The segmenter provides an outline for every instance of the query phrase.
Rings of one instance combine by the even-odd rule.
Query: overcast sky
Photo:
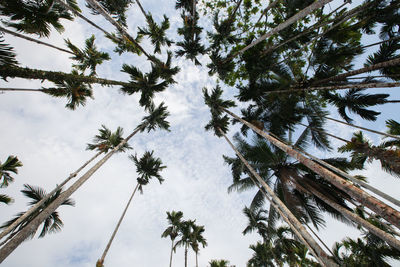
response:
[[[76,207],[63,207],[58,210],[65,225],[60,233],[49,235],[43,239],[27,240],[4,261],[3,265],[11,267],[30,266],[34,267],[93,266],[101,254],[130,195],[136,184],[136,174],[134,165],[126,156],[136,153],[140,156],[147,150],[154,150],[155,156],[160,157],[167,167],[161,174],[166,180],[161,186],[156,180],[144,187],[144,194],[135,196],[105,261],[106,266],[169,266],[170,239],[162,239],[161,234],[167,226],[166,211],[181,210],[185,219],[196,219],[197,224],[204,225],[208,247],[200,250],[199,265],[204,267],[212,259],[226,259],[238,267],[244,265],[251,256],[250,244],[254,244],[259,238],[256,234],[243,236],[242,232],[247,222],[241,210],[251,202],[255,191],[228,194],[227,189],[232,180],[228,166],[223,163],[222,155],[234,155],[223,139],[219,139],[203,129],[209,118],[208,108],[204,105],[201,91],[204,86],[211,88],[216,85],[216,79],[208,76],[206,68],[196,66],[188,60],[178,58],[173,61],[183,69],[176,77],[177,83],[156,96],[156,104],[165,101],[170,112],[171,132],[160,131],[138,134],[129,143],[134,149],[128,153],[115,155],[82,186],[72,197],[76,202]],[[24,164],[12,185],[1,191],[15,198],[13,205],[1,206],[0,223],[8,220],[15,214],[26,209],[27,199],[19,192],[25,183],[40,186],[50,191],[95,153],[85,151],[86,143],[90,142],[102,124],[114,131],[118,126],[123,127],[125,135],[129,134],[138,124],[145,113],[138,103],[139,95],[126,96],[119,93],[118,87],[104,87],[93,85],[95,100],[88,100],[87,105],[72,112],[64,108],[65,100],[52,98],[42,93],[5,93],[0,95],[0,118],[2,125],[0,144],[0,161],[4,161],[8,155],[16,155]],[[113,59],[98,67],[98,77],[127,81],[129,76],[119,71],[123,63],[134,65],[145,71],[151,66],[145,58],[130,54],[116,55],[112,53],[113,44],[98,32],[77,18],[74,22],[62,22],[67,30],[61,35],[54,31],[48,42],[62,47],[66,37],[79,47],[83,47],[84,40],[92,34],[96,35],[96,44],[101,50],[109,52]],[[15,47],[21,65],[39,69],[70,72],[72,63],[67,54],[6,35],[6,42]],[[176,29],[182,24],[179,14],[174,8],[174,1],[161,1],[149,0],[143,2],[144,9],[151,12],[158,23],[166,13],[170,18],[171,26],[168,34],[176,39]],[[367,170],[359,173],[369,177],[371,184],[400,199],[399,181],[380,170],[380,164],[374,161]],[[320,234],[330,245],[348,235],[357,236],[359,232],[327,217],[328,225]],[[367,124],[357,118],[354,123],[371,126],[379,130],[385,130],[385,118],[400,119],[393,103],[379,108],[385,113],[373,124]],[[130,32],[135,34],[138,26],[144,26],[144,17],[135,4],[127,12]],[[19,79],[0,82],[0,87],[39,88],[49,83]],[[329,131],[349,139],[353,130],[337,124],[329,124]],[[91,16],[80,0],[80,5],[84,13],[109,31],[115,30],[99,16]],[[178,249],[174,257],[174,266],[183,266],[184,258],[183,249]],[[225,90],[226,98],[235,95],[236,89]],[[189,251],[189,266],[194,266],[194,253]],[[143,41],[144,47],[149,52],[153,50],[148,41]],[[380,141],[379,137],[367,134],[375,143]],[[209,59],[201,56],[200,61],[205,65]],[[332,8],[343,1],[333,1]],[[335,147],[343,145],[332,139]],[[232,127],[229,134],[233,135],[237,129]],[[323,153],[313,150],[319,156],[327,156]],[[396,89],[384,89],[393,94]]]

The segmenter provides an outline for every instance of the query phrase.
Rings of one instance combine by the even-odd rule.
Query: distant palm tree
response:
[[[128,86],[122,86],[121,91],[130,95],[137,92],[141,92],[141,97],[139,101],[140,105],[145,107],[147,110],[151,106],[153,102],[153,98],[155,93],[164,91],[168,85],[168,81],[163,81],[159,82],[160,75],[158,69],[153,65],[152,69],[149,73],[143,74],[139,69],[135,67],[130,65],[124,64],[122,67],[122,71],[127,73],[131,76],[131,80]]]
[[[193,250],[194,250],[196,257],[196,267],[198,267],[198,255],[200,247],[201,244],[203,247],[203,248],[208,245],[205,238],[204,238],[203,234],[205,230],[204,226],[199,226],[194,224],[192,227],[192,236],[191,238],[192,240],[190,245]]]
[[[54,211],[48,215],[43,222],[43,226],[39,236],[40,239],[49,233],[54,233],[60,231],[63,225],[63,223],[59,216],[58,212]],[[9,239],[19,233],[23,228],[28,226],[31,221],[40,213],[50,205],[55,199],[59,197],[62,192],[63,191],[59,190],[54,194],[41,206],[40,210],[38,210],[27,218],[22,222],[13,228]],[[28,203],[33,206],[48,195],[42,188],[38,187],[32,186],[25,184],[24,187],[25,189],[20,191],[26,196],[32,200]],[[9,226],[21,216],[25,213],[23,211],[15,216],[15,218],[6,222],[0,226],[0,229],[3,229]],[[74,201],[68,198],[60,204],[63,205],[74,206]],[[39,224],[37,227],[33,228],[28,237],[33,238],[36,232],[39,227]]]
[[[14,178],[10,175],[13,175],[11,173],[17,174],[18,172],[18,168],[22,166],[22,162],[20,162],[16,156],[8,156],[8,157],[4,163],[0,163],[0,188],[4,188],[9,186],[8,185],[14,181]],[[10,204],[13,200],[12,198],[4,194],[0,194],[0,203]]]
[[[126,28],[126,12],[133,1],[131,0],[97,0],[97,1],[101,6],[103,8],[115,19],[117,20],[117,22],[125,26]],[[99,13],[98,11],[89,4],[86,4],[87,7],[90,8],[93,14],[98,15]]]
[[[185,259],[185,265],[183,266],[187,267],[188,266],[187,259],[188,249],[192,242],[193,227],[195,224],[195,220],[189,220],[187,221],[183,221],[180,225],[179,230],[179,234],[180,238],[176,243],[174,247],[174,251],[177,247],[181,246],[184,247],[185,251],[184,255]]]
[[[212,260],[209,262],[210,266],[211,267],[230,267],[228,266],[229,262],[230,261],[225,260],[221,259],[223,260]]]
[[[171,247],[170,262],[169,266],[172,267],[172,259],[174,248],[174,241],[176,237],[177,237],[179,233],[178,231],[183,217],[183,213],[180,211],[177,212],[173,211],[171,212],[167,212],[167,219],[170,226],[167,227],[161,236],[162,237],[170,237],[172,243]]]
[[[0,67],[1,65],[6,66],[14,66],[18,65],[18,61],[15,59],[16,55],[13,50],[13,47],[9,46],[9,45],[4,43],[4,39],[2,35],[0,35]]]
[[[164,19],[161,23],[160,26],[155,22],[151,14],[146,15],[146,19],[148,26],[147,28],[139,28],[138,34],[141,35],[147,36],[149,37],[151,42],[154,46],[154,53],[161,53],[161,46],[166,44],[169,48],[173,42],[173,41],[167,38],[166,35],[166,30],[168,30],[170,26],[169,19],[164,14]]]
[[[123,220],[128,209],[132,199],[138,188],[141,193],[143,193],[143,186],[147,185],[153,177],[158,179],[161,184],[164,180],[159,173],[167,166],[162,166],[162,162],[160,158],[153,158],[153,152],[146,151],[142,157],[143,158],[138,159],[137,156],[130,155],[130,159],[134,162],[136,166],[136,170],[139,175],[137,179],[137,185],[134,190],[130,197],[128,202],[122,214],[102,255],[100,259],[96,262],[96,267],[102,267],[104,263],[105,258],[111,245],[118,230]]]
[[[71,65],[84,73],[88,67],[91,71],[90,76],[96,75],[96,66],[101,64],[105,61],[111,59],[108,53],[98,51],[94,43],[95,39],[94,34],[90,38],[86,39],[85,44],[85,48],[82,50],[72,44],[70,40],[66,39],[65,41],[68,47],[74,54],[74,56],[70,58],[78,62],[78,64]]]
[[[154,62],[159,62],[156,64],[152,62],[152,68],[153,68],[157,70],[160,77],[161,78],[165,80],[168,84],[176,83],[176,82],[173,78],[173,76],[177,74],[180,70],[181,69],[177,66],[171,67],[172,61],[172,56],[173,56],[171,51],[167,51],[167,58],[166,62],[163,62],[155,57],[154,58]]]
[[[0,249],[0,263],[28,237],[37,227],[69,197],[77,190],[114,154],[132,138],[136,133],[145,131],[149,132],[158,128],[168,130],[170,126],[168,121],[166,119],[169,113],[163,102],[156,108],[153,104],[149,109],[149,115],[143,117],[142,121],[130,135],[126,138],[116,147],[109,152],[97,163],[90,169],[72,185],[66,190],[46,208],[41,212],[25,227]]]

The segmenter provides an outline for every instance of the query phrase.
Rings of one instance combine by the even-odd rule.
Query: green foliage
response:
[[[8,157],[4,163],[0,163],[0,188],[4,188],[10,186],[8,185],[14,181],[14,179],[11,175],[11,173],[18,174],[18,168],[24,165],[20,162],[16,156],[8,156]]]
[[[86,39],[85,44],[85,49],[81,50],[77,47],[71,43],[69,39],[65,40],[67,47],[75,54],[70,58],[78,62],[78,64],[73,64],[73,67],[83,72],[85,72],[87,68],[91,70],[90,76],[96,75],[96,66],[101,64],[105,61],[111,59],[108,53],[98,51],[94,43],[95,39],[94,34],[90,38]]]
[[[173,42],[173,41],[167,38],[166,35],[166,30],[168,30],[170,26],[169,19],[164,14],[164,18],[159,27],[157,24],[154,20],[150,13],[149,15],[146,16],[146,19],[148,26],[147,28],[139,28],[138,34],[141,35],[147,36],[150,38],[151,42],[154,46],[154,53],[161,53],[161,45],[167,45],[169,48]]]
[[[145,131],[149,132],[158,128],[169,131],[170,124],[169,123],[166,119],[169,115],[170,114],[167,110],[167,108],[164,103],[163,101],[157,108],[153,103],[148,109],[149,115],[146,116],[142,118],[142,123],[138,125],[136,129],[140,129],[141,132]]]
[[[54,211],[44,220],[42,228],[38,238],[42,238],[48,234],[55,233],[61,231],[63,224],[58,212]],[[41,207],[12,229],[11,236],[16,234],[33,220],[37,215],[51,204],[54,200],[60,196],[62,190],[60,189],[46,201],[44,203]],[[30,199],[29,205],[33,206],[45,197],[47,194],[45,190],[39,187],[32,186],[25,184],[24,187],[25,189],[21,191],[24,195]],[[24,214],[23,212],[17,214],[14,218],[6,222],[0,226],[0,230],[6,228],[9,226]],[[66,199],[61,205],[74,206],[74,201],[70,199]],[[33,238],[35,234],[38,229],[34,229],[34,231],[30,234],[30,238]]]
[[[114,133],[104,125],[103,124],[99,130],[99,134],[96,135],[93,139],[93,143],[88,143],[87,146],[86,150],[96,150],[103,153],[108,153],[108,151],[115,148],[116,147],[124,140],[123,135],[123,128],[119,127],[117,129]],[[123,146],[118,149],[118,152],[124,152],[128,150],[133,148],[127,143],[126,142]]]
[[[117,20],[117,22],[123,25],[123,26],[127,26],[126,21],[126,12],[133,1],[131,0],[97,0],[101,7],[107,11],[113,18]],[[88,3],[87,2],[86,7],[90,8],[92,12],[92,14],[96,15],[100,14]]]
[[[0,35],[0,65],[3,66],[15,66],[19,64],[17,60],[15,59],[16,57],[13,47],[9,46],[9,45],[4,43],[4,39],[2,35]]]

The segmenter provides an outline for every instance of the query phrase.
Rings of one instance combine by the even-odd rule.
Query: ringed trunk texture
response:
[[[87,22],[89,24],[101,31],[108,37],[112,39],[117,42],[119,42],[119,40],[113,36],[108,32],[96,24],[92,21],[87,18],[70,6],[62,0],[53,0],[63,6],[66,9],[70,11],[75,15],[79,17],[83,20]]]
[[[97,83],[103,85],[114,85],[129,86],[129,83],[124,82],[88,76],[80,75],[76,75],[68,73],[52,71],[47,71],[43,70],[26,68],[18,67],[12,67],[0,66],[0,76],[3,78],[16,78],[14,77],[29,79],[48,80],[52,81],[57,80],[65,80],[77,81],[85,83]]]
[[[133,192],[130,197],[128,202],[117,224],[107,245],[99,261],[104,264],[104,260],[107,254],[115,236],[128,209],[132,199],[134,196],[138,188],[139,184],[137,184]]]
[[[0,249],[0,264],[32,233],[36,230],[43,221],[47,218],[67,199],[95,173],[105,162],[125,144],[138,132],[146,125],[143,125],[142,127],[135,130],[125,139],[121,143],[108,153],[98,162],[81,177],[73,184],[66,190],[46,208],[21,230],[20,230],[16,236],[15,236]]]
[[[321,8],[322,7],[326,4],[332,1],[333,0],[320,0],[315,2],[309,6],[300,11],[295,15],[290,18],[273,29],[259,38],[255,41],[242,49],[226,60],[225,61],[225,62],[230,60],[241,54],[266,39],[284,29],[292,24],[308,15],[317,9]]]
[[[89,4],[98,12],[108,21],[117,28],[117,30],[131,42],[151,61],[158,65],[160,63],[156,61],[136,42],[136,40],[130,35],[129,35],[125,28],[116,21],[100,6],[96,0],[87,0],[85,1]]]
[[[364,191],[332,172],[306,157],[299,152],[291,148],[277,139],[262,131],[250,123],[237,116],[231,112],[225,109],[223,109],[226,113],[239,120],[244,124],[253,129],[254,131],[268,140],[280,149],[306,166],[338,188],[342,190],[357,200],[360,204],[364,205],[375,212],[400,229],[400,212]]]
[[[309,157],[313,160],[324,166],[332,171],[337,173],[344,177],[345,177],[354,183],[359,185],[370,191],[383,198],[391,202],[399,207],[400,207],[400,201],[383,192],[372,186],[352,176],[338,168],[324,161],[319,159],[304,151],[300,151]]]
[[[367,229],[372,233],[380,238],[398,250],[400,250],[400,241],[395,238],[389,234],[368,222],[352,212],[344,208],[331,200],[325,196],[317,190],[311,186],[307,186],[307,190],[311,193],[319,198],[327,204],[342,214],[342,215]]]
[[[352,88],[358,89],[369,88],[389,88],[396,87],[400,86],[400,82],[391,82],[389,83],[365,83],[351,84],[341,85],[325,86],[319,87],[299,88],[295,88],[286,90],[282,90],[270,91],[264,93],[267,95],[277,93],[301,93],[309,91],[330,90],[342,90]]]
[[[333,121],[346,125],[363,130],[367,131],[381,135],[388,137],[391,137],[400,140],[400,137],[395,135],[390,134],[378,131],[363,127],[352,124],[342,121],[329,117],[325,116],[323,117],[329,120]]]
[[[228,143],[252,174],[267,192],[269,196],[265,194],[266,197],[271,203],[278,212],[282,212],[283,216],[282,217],[288,219],[288,223],[295,232],[298,231],[299,233],[299,238],[303,240],[304,246],[308,244],[311,249],[311,251],[316,258],[316,259],[320,261],[323,266],[337,266],[322,249],[318,244],[307,231],[304,227],[290,211],[285,205],[276,195],[273,191],[258,174],[230,141],[221,129],[218,129]]]
[[[74,172],[70,174],[68,178],[67,178],[62,182],[58,185],[49,193],[41,200],[33,206],[14,222],[0,233],[0,239],[7,235],[9,233],[29,216],[37,210],[53,195],[59,190],[69,181],[73,178],[77,176],[77,174],[91,162],[99,156],[102,152],[99,152],[95,155]]]
[[[332,81],[344,80],[346,77],[353,76],[359,74],[368,72],[387,67],[395,66],[400,65],[400,58],[395,58],[397,59],[394,59],[379,63],[366,67],[351,71],[331,77],[314,82],[313,85],[316,85]]]
[[[0,31],[5,32],[16,37],[24,39],[29,41],[34,42],[38,44],[44,45],[58,50],[64,52],[74,55],[74,53],[70,51],[53,45],[36,39],[14,32],[0,26]]]

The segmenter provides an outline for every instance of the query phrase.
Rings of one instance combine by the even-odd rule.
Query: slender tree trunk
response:
[[[390,137],[400,140],[400,136],[398,136],[382,132],[378,131],[363,127],[352,124],[342,121],[332,118],[325,116],[323,117],[329,120],[333,121],[349,126],[363,130],[378,134],[383,136]]]
[[[301,93],[309,91],[328,90],[342,90],[352,88],[358,89],[369,88],[389,88],[396,87],[400,86],[400,82],[396,82],[384,83],[377,82],[375,83],[360,83],[356,84],[336,85],[328,86],[316,87],[300,88],[296,88],[284,90],[282,90],[270,91],[263,93],[267,95],[277,93]]]
[[[384,102],[386,103],[400,103],[400,100],[388,100],[386,101]]]
[[[319,236],[308,224],[305,224],[306,226],[320,242],[327,250],[328,251],[334,256],[334,254],[331,250]]]
[[[10,91],[25,92],[43,92],[43,90],[41,89],[34,89],[18,88],[0,88],[0,91]]]
[[[229,17],[228,19],[229,25],[230,23],[234,18],[243,0],[239,0],[239,1],[236,6],[234,10],[230,16]]]
[[[326,134],[326,135],[336,139],[342,141],[346,143],[350,142],[350,141],[334,135],[322,130],[308,126],[302,123],[299,123],[299,125],[301,125],[312,130],[312,131],[316,131],[321,133]]]
[[[196,257],[196,267],[198,267],[198,252],[194,253],[197,255],[195,255]]]
[[[361,47],[362,49],[377,45],[379,45],[386,42],[390,41],[394,41],[395,40],[400,39],[400,36],[394,36],[396,37],[389,38],[389,39],[374,43],[367,45]]]
[[[52,81],[57,80],[68,80],[81,82],[86,83],[97,83],[103,85],[114,85],[129,86],[130,84],[126,82],[111,80],[89,76],[80,75],[76,75],[68,73],[52,71],[47,71],[43,70],[26,68],[18,67],[0,66],[0,76],[3,78],[16,78],[14,77],[29,79],[48,80]]]
[[[356,143],[352,143],[356,146],[352,149],[357,152],[365,155],[371,159],[375,159],[380,161],[382,166],[387,168],[392,171],[398,174],[400,174],[400,150],[388,150],[373,146],[368,145],[370,144],[364,143],[361,144],[357,142]]]
[[[323,266],[337,266],[322,249],[318,244],[311,236],[304,227],[290,211],[285,205],[276,195],[273,191],[258,174],[241,154],[237,149],[226,136],[222,130],[218,129],[228,143],[247,168],[267,192],[269,196],[265,195],[270,202],[278,212],[282,212],[283,216],[282,217],[288,219],[288,223],[294,231],[299,232],[299,238],[304,240],[303,242],[306,246],[307,244],[313,249],[309,250],[313,253],[317,260],[319,260]]]
[[[184,253],[185,259],[185,267],[187,267],[187,257],[188,249],[186,244],[185,247],[185,253],[184,251],[185,255]]]
[[[172,267],[172,263],[173,251],[174,245],[174,241],[172,238],[172,243],[170,257],[170,262],[169,267]]]
[[[0,263],[4,261],[22,242],[28,238],[30,234],[34,232],[45,219],[47,218],[67,199],[89,179],[103,164],[125,144],[137,133],[147,125],[143,125],[143,126],[135,130],[125,139],[121,143],[108,153],[98,162],[81,177],[73,184],[66,190],[60,194],[60,196],[56,199],[21,230],[20,229],[19,233],[3,246],[0,250]]]
[[[70,11],[75,15],[79,17],[85,21],[89,24],[101,31],[108,37],[112,39],[117,42],[120,42],[120,40],[116,38],[108,32],[96,24],[92,21],[87,18],[66,3],[65,4],[64,0],[53,0],[58,3],[68,10]]]
[[[102,255],[100,260],[99,260],[102,265],[112,243],[115,236],[127,211],[132,199],[136,192],[138,188],[139,184],[137,184],[133,192],[130,197],[128,202],[117,224],[115,228],[109,241],[108,242],[106,247]]]
[[[255,24],[258,24],[261,20],[267,13],[267,12],[278,4],[281,0],[276,0],[274,1],[268,5],[259,18]],[[255,27],[254,25],[253,29],[253,31]]]
[[[68,182],[73,178],[76,177],[79,172],[95,159],[103,152],[99,152],[96,154],[90,159],[86,162],[74,172],[70,174],[67,178],[58,185],[49,193],[43,198],[33,206],[21,216],[9,226],[0,233],[0,239],[7,235],[9,233],[22,222],[41,207],[45,202],[49,199]]]
[[[34,42],[38,44],[44,45],[58,50],[64,52],[74,55],[74,53],[70,51],[53,45],[36,39],[14,32],[0,26],[0,31],[5,32],[16,37],[24,39],[29,41]]]
[[[326,4],[332,1],[333,0],[318,0],[309,6],[305,8],[284,22],[280,24],[276,27],[253,42],[242,49],[224,61],[224,63],[231,60],[240,54],[241,54],[266,39],[284,29],[290,25],[310,14],[317,9],[321,8],[322,7]]]
[[[400,229],[400,212],[374,197],[332,172],[306,157],[299,152],[291,148],[282,142],[262,131],[250,123],[237,116],[231,112],[225,109],[221,109],[233,117],[239,120],[244,124],[253,129],[254,131],[268,140],[280,149],[288,154],[325,179],[338,188],[342,190],[351,196],[359,202],[375,212]]]
[[[145,18],[146,19],[147,19],[147,15],[139,0],[136,0],[136,2],[138,5]]]
[[[335,172],[344,177],[348,179],[354,183],[359,185],[370,191],[383,198],[400,207],[400,201],[370,185],[352,176],[338,168],[329,164],[329,163],[319,159],[304,151],[301,152],[304,153],[304,154],[320,164],[334,172]]]
[[[306,30],[295,36],[289,39],[288,39],[281,43],[273,46],[261,52],[261,56],[264,56],[269,53],[281,47],[286,44],[291,42],[309,33],[318,28],[324,27],[325,26],[332,22],[332,20],[329,20],[325,22],[322,21],[318,22]],[[339,22],[335,24],[326,31],[321,34],[325,34],[332,29],[337,26],[343,23],[343,22],[356,15],[360,12],[360,9],[365,8],[360,6],[351,10],[341,17]],[[346,2],[336,9],[338,9],[342,7],[348,3]],[[315,37],[318,38],[319,36]]]
[[[346,78],[347,77],[352,76],[363,73],[368,72],[387,67],[390,67],[400,65],[400,58],[395,58],[397,59],[394,59],[379,63],[366,67],[351,71],[331,77],[320,80],[313,83],[313,85],[316,85],[325,83],[330,81],[334,81],[345,80]]]
[[[108,21],[117,28],[117,29],[120,33],[137,47],[148,59],[158,65],[159,63],[151,57],[150,56],[138,43],[131,35],[129,35],[125,28],[116,21],[100,6],[96,0],[86,0],[87,3],[91,6],[99,13]]]
[[[396,249],[400,250],[400,241],[395,238],[389,234],[363,219],[351,211],[348,210],[328,198],[317,190],[311,186],[305,187],[314,195],[339,212],[344,216],[362,226],[372,233],[380,238],[385,241]]]

